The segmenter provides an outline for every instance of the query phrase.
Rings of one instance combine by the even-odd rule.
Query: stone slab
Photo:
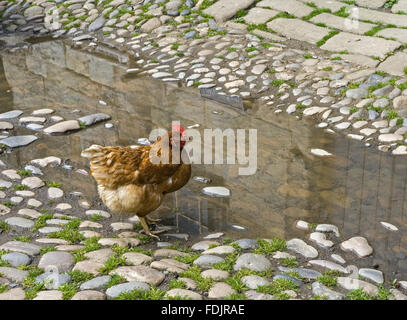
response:
[[[313,25],[313,24],[297,19],[292,19],[278,18],[266,24],[268,28],[270,28],[279,34],[283,35],[283,36],[310,43],[315,44],[329,33],[329,29]]]
[[[361,66],[372,68],[376,67],[380,62],[381,61],[376,60],[366,56],[357,54],[339,54],[341,55],[337,55],[342,58],[342,60],[357,64]]]
[[[399,27],[407,27],[407,22],[406,15],[402,15],[390,13],[383,12],[375,10],[367,9],[363,8],[359,8],[358,13],[359,11],[359,20],[367,20],[375,22],[380,22],[384,24],[393,24]]]
[[[314,9],[307,5],[299,1],[295,0],[264,0],[257,3],[258,8],[259,7],[269,7],[276,10],[288,13],[301,18],[310,14]]]
[[[356,4],[361,7],[365,7],[370,8],[377,9],[383,6],[384,4],[387,0],[356,0]]]
[[[244,17],[245,22],[249,24],[263,24],[265,23],[271,18],[278,14],[280,12],[270,9],[268,9],[256,7],[250,10],[248,14]]]
[[[323,13],[313,17],[310,21],[317,23],[323,23],[328,26],[334,28],[345,31],[358,34],[363,34],[371,29],[377,26],[374,24],[362,22],[358,22],[357,24],[347,23],[348,19],[331,14],[327,13]]]
[[[407,43],[407,29],[391,28],[386,28],[376,33],[377,36],[381,36],[387,38],[393,38],[403,43]]]
[[[378,70],[386,72],[392,75],[398,76],[402,76],[405,75],[404,70],[407,66],[407,53],[399,52],[394,55],[389,57],[378,66]]]
[[[333,12],[337,11],[341,9],[341,7],[345,6],[345,4],[339,1],[331,0],[315,0],[311,1],[307,0],[299,0],[304,3],[311,2],[315,4],[318,8],[324,8],[329,9]]]
[[[210,15],[214,17],[216,21],[220,22],[224,22],[235,15],[239,10],[247,8],[255,2],[255,0],[236,0],[232,1],[228,0],[219,0],[214,4],[204,10],[204,13]]]
[[[401,12],[399,11],[406,12],[407,14],[407,0],[398,0],[398,2],[392,6],[391,11],[394,13]]]
[[[395,50],[401,46],[400,42],[373,37],[352,34],[345,32],[343,32],[338,34],[327,40],[325,44],[320,47],[324,50],[339,52],[340,51],[346,50],[350,53],[365,55],[370,56],[376,56],[381,58],[385,58],[387,53],[391,52]]]

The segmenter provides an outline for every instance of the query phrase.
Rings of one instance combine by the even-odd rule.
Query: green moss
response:
[[[53,246],[49,246],[47,247],[42,247],[40,250],[41,255],[42,255],[48,252],[56,251],[57,249]]]
[[[325,44],[327,40],[328,40],[339,33],[339,31],[337,30],[334,30],[330,31],[328,35],[325,36],[315,44],[319,47],[320,47]]]
[[[119,275],[115,274],[114,274],[110,276],[110,280],[105,286],[106,290],[107,289],[115,285],[116,285],[127,282],[127,280],[123,277]]]
[[[377,294],[376,297],[377,300],[389,300],[392,294],[390,291],[385,288],[384,287],[383,285],[379,285],[379,289]]]
[[[324,285],[331,288],[337,285],[337,279],[335,277],[328,275],[321,275],[323,276],[319,276],[316,280],[323,284]]]
[[[296,291],[297,290],[297,286],[292,280],[280,278],[279,279],[273,280],[269,285],[265,286],[261,286],[257,288],[257,291],[263,293],[279,296],[277,295],[281,294],[283,291],[288,290],[292,290]]]
[[[174,257],[174,260],[176,260],[183,263],[190,264],[194,262],[197,258],[201,256],[202,255],[198,253],[194,253],[187,256],[180,256]]]
[[[186,289],[186,285],[184,281],[176,279],[172,279],[169,284],[169,289]]]
[[[78,270],[74,270],[74,271],[67,272],[71,278],[71,282],[76,286],[80,286],[81,284],[94,278],[94,275],[90,273],[86,272],[83,272]]]
[[[52,233],[47,236],[50,238],[58,238],[63,239],[68,241],[72,244],[78,243],[80,241],[84,238],[83,236],[79,231],[79,226],[81,222],[81,220],[77,218],[73,218],[69,223],[65,225],[63,230]]]
[[[250,289],[246,287],[246,286],[241,279],[241,277],[235,275],[235,276],[227,278],[225,281],[228,284],[238,293],[242,293],[242,291]]]
[[[197,266],[193,266],[179,275],[182,277],[189,278],[195,281],[197,285],[197,288],[202,291],[208,291],[212,286],[214,282],[212,279],[208,278],[203,278],[201,275],[202,269]]]
[[[372,297],[365,292],[364,293],[363,289],[354,289],[356,290],[352,290],[347,293],[346,296],[349,300],[372,300]]]
[[[60,183],[58,183],[54,181],[50,181],[52,182],[46,182],[46,184],[48,187],[52,187],[59,188],[63,185]]]
[[[276,79],[274,80],[273,80],[271,84],[276,87],[279,87],[280,86],[286,82],[285,80],[280,80]]]
[[[297,267],[299,264],[296,259],[295,257],[290,257],[286,258],[283,258],[279,260],[287,267]]]
[[[109,272],[117,268],[117,267],[126,265],[126,260],[124,257],[120,257],[116,255],[111,255],[105,263],[105,265],[99,269],[100,273],[105,275],[109,274]]]
[[[17,205],[15,205],[9,201],[5,201],[1,203],[3,204],[3,205],[9,208],[12,208],[16,206]]]
[[[330,9],[322,8],[321,9],[317,9],[313,10],[310,14],[302,18],[302,20],[307,21],[316,16],[322,13],[331,13],[331,11]]]
[[[38,230],[39,229],[45,227],[47,225],[46,222],[47,220],[52,219],[53,219],[53,214],[47,214],[45,213],[37,219],[33,227],[32,232],[37,232]]]
[[[159,289],[155,287],[151,287],[150,290],[144,291],[135,289],[129,292],[125,292],[121,293],[118,297],[114,298],[117,300],[163,300],[165,299],[166,291]]]
[[[308,53],[307,53],[302,56],[306,59],[313,59],[313,55]]]
[[[326,296],[322,295],[316,295],[312,297],[312,300],[328,300],[328,298]]]
[[[58,290],[62,292],[62,299],[65,300],[69,300],[78,292],[77,287],[75,284],[71,283],[66,283],[68,284],[64,284],[59,287]]]
[[[0,294],[6,292],[8,289],[7,285],[3,284],[0,284]]]
[[[21,185],[15,185],[14,188],[15,191],[19,191],[26,190],[27,188],[27,186],[25,185],[19,184]]]
[[[345,6],[343,7],[341,7],[341,9],[335,12],[332,13],[337,16],[346,18],[350,15],[349,10],[349,8]]]
[[[8,224],[4,221],[0,221],[0,231],[8,231],[10,228]]]
[[[274,253],[276,251],[284,251],[286,248],[286,243],[284,240],[277,238],[273,238],[269,240],[261,239],[257,239],[257,241],[259,245],[254,251],[254,253],[261,254],[265,255]]]
[[[393,110],[392,110],[388,112],[385,118],[388,120],[390,120],[398,118],[399,116],[397,112]]]

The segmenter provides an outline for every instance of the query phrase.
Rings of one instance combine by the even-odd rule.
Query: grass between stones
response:
[[[126,264],[126,259],[123,257],[115,255],[111,255],[105,263],[105,265],[99,269],[100,273],[104,275],[110,274],[109,273],[109,272],[121,266],[127,265]]]
[[[16,237],[12,240],[23,242],[27,242],[27,243],[31,241],[31,237],[27,236],[18,236]]]
[[[34,233],[38,231],[38,229],[45,227],[47,225],[46,222],[47,220],[52,219],[54,215],[52,214],[44,214],[41,216],[36,220],[34,225],[30,232],[32,232]]]
[[[10,229],[9,225],[4,221],[0,221],[0,232],[7,231]]]
[[[328,40],[339,33],[339,31],[337,30],[334,30],[330,31],[328,35],[325,36],[315,44],[319,47],[320,47],[325,44],[327,40]]]
[[[283,258],[279,260],[285,265],[283,266],[290,267],[297,267],[299,264],[296,259],[295,257],[291,257],[287,258]]]
[[[195,281],[197,286],[198,290],[204,291],[208,291],[212,286],[214,282],[215,281],[209,278],[203,278],[201,275],[202,270],[200,267],[196,266],[192,266],[191,268],[181,273],[180,276],[181,277],[189,278]]]
[[[17,170],[17,172],[20,176],[27,177],[31,176],[32,174],[33,173],[29,170],[21,169],[19,170]]]
[[[273,238],[269,240],[261,239],[257,239],[257,241],[259,245],[253,252],[259,254],[265,255],[274,253],[276,251],[284,251],[286,248],[286,243],[285,241],[278,238]]]
[[[269,294],[275,296],[281,300],[286,300],[290,298],[289,294],[284,293],[285,290],[289,290],[298,291],[297,286],[292,280],[280,278],[279,279],[273,280],[269,285],[265,286],[259,286],[257,289],[258,292]]]
[[[105,289],[107,289],[115,285],[116,285],[127,282],[127,280],[123,277],[119,275],[115,274],[111,275],[110,276],[110,281],[105,285]]]
[[[83,236],[79,231],[79,226],[81,222],[81,220],[77,218],[73,218],[69,223],[67,223],[61,231],[54,232],[49,234],[48,237],[51,238],[58,238],[63,239],[71,243],[72,244],[78,243],[79,241],[83,240]]]
[[[185,297],[170,297],[166,295],[166,291],[158,288],[156,287],[151,287],[150,290],[144,291],[139,290],[135,289],[129,292],[125,292],[121,293],[118,297],[114,298],[117,300],[187,300],[187,298]]]
[[[322,8],[323,9],[317,9],[313,10],[310,14],[302,18],[302,20],[307,21],[316,16],[322,13],[331,13],[331,11],[330,9],[326,9]]]

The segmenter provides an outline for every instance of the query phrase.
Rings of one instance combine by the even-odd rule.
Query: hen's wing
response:
[[[120,186],[130,184],[142,185],[145,184],[158,184],[166,180],[176,172],[180,164],[152,164],[149,157],[151,146],[145,146],[135,149],[127,147],[106,147],[94,145],[82,152],[81,156],[90,159],[90,163],[91,173],[98,183],[110,189],[115,189]]]

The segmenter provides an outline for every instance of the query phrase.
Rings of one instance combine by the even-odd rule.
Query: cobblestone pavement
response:
[[[342,241],[339,228],[330,224],[312,224],[301,220],[296,223],[296,228],[304,232],[304,240],[297,238],[286,241],[277,238],[269,239],[233,239],[225,237],[223,233],[212,233],[193,240],[186,234],[163,234],[168,240],[159,242],[139,232],[142,228],[136,216],[120,222],[113,222],[110,213],[90,204],[81,193],[55,182],[44,181],[41,176],[51,170],[65,170],[60,167],[61,159],[54,157],[32,160],[26,169],[11,169],[2,164],[0,197],[2,201],[0,205],[0,300],[19,300],[24,299],[47,300],[154,299],[259,299],[273,300],[282,299],[354,300],[387,299],[406,300],[407,281],[385,279],[382,271],[372,268],[357,268],[356,263],[373,253],[373,249],[364,237],[357,236]],[[397,227],[383,222],[381,227],[397,233]]]
[[[75,44],[96,51],[111,46],[128,52],[134,59],[126,73],[143,75],[200,89],[213,89],[217,94],[239,96],[246,100],[256,98],[264,102],[277,117],[282,111],[300,117],[314,117],[321,129],[333,134],[337,133],[396,155],[407,155],[406,137],[407,131],[407,1],[327,1],[267,0],[169,1],[93,0],[51,1],[0,1],[2,39],[12,52],[26,46],[24,34],[62,36],[69,36]],[[380,270],[356,267],[358,260],[371,254],[373,249],[365,238],[357,237],[338,242],[339,229],[331,225],[312,225],[300,220],[297,227],[310,233],[303,239],[279,240],[229,239],[218,233],[190,243],[174,241],[156,243],[137,232],[140,227],[136,219],[118,223],[110,221],[110,213],[91,206],[82,199],[74,201],[58,183],[46,183],[36,175],[50,163],[61,165],[59,158],[48,158],[32,163],[28,169],[3,168],[0,183],[1,238],[6,239],[0,246],[0,299],[158,299],[180,297],[195,299],[406,299],[407,282],[394,279],[384,279]],[[80,128],[97,120],[83,119],[61,122],[51,127],[42,127],[50,113],[39,109],[32,117],[19,118],[19,122],[45,133],[63,132]],[[34,136],[9,136],[2,131],[0,144],[12,149],[33,142]],[[56,48],[46,43],[38,43],[31,46],[58,65]],[[13,130],[10,120],[20,117],[22,112],[0,113],[0,129]],[[31,61],[30,68],[41,74],[41,66]],[[314,149],[315,155],[330,156],[325,150]],[[76,65],[71,65],[77,73],[88,72]],[[396,226],[385,224],[389,232],[396,232]],[[40,199],[46,199],[53,208],[47,208]],[[327,255],[326,248],[336,248],[335,253]],[[350,255],[348,259],[341,257],[345,253]],[[81,210],[71,210],[79,205]],[[81,59],[79,55],[69,59]]]

